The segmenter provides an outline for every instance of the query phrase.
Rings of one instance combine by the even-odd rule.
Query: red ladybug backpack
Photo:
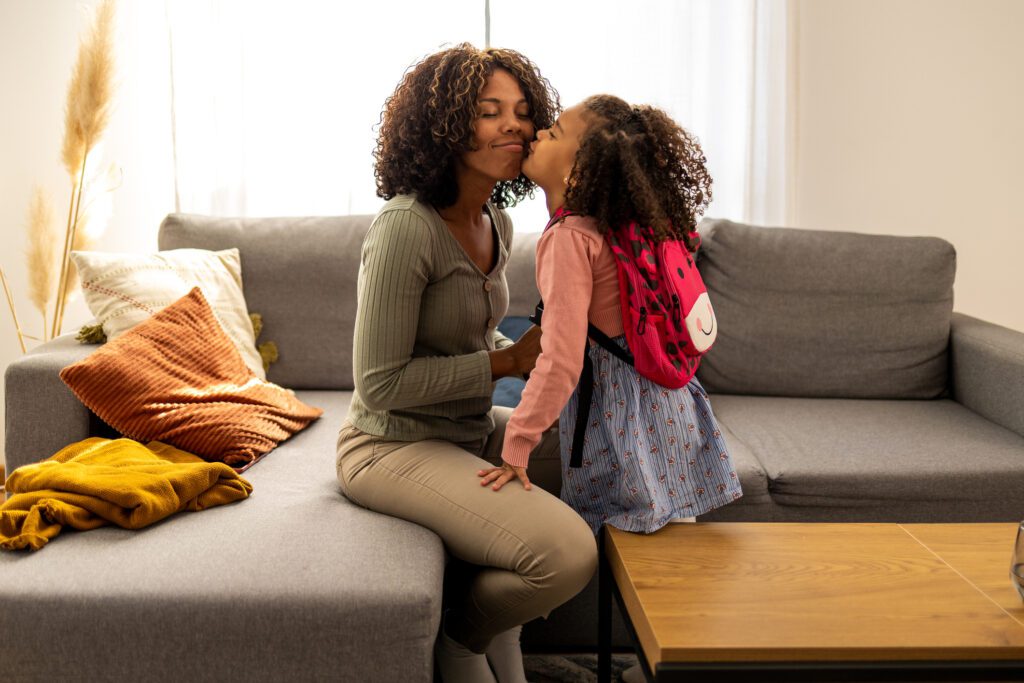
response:
[[[605,238],[615,257],[619,281],[621,311],[628,351],[624,350],[593,325],[588,325],[588,336],[604,348],[635,368],[639,374],[664,387],[675,389],[685,386],[693,377],[703,356],[712,346],[717,336],[717,322],[704,284],[695,264],[694,256],[680,240],[657,240],[651,228],[633,222],[608,234]],[[585,350],[583,371],[579,387],[580,393],[570,466],[579,468],[582,457],[582,441],[588,419],[592,393],[592,364]],[[545,231],[573,214],[560,208],[546,226]],[[542,317],[543,302],[539,302],[531,321],[539,325]]]
[[[620,299],[625,333],[637,373],[666,388],[680,388],[692,379],[702,357],[712,346],[717,336],[717,323],[705,286],[697,268],[692,254],[681,240],[656,240],[652,229],[633,222],[627,226],[607,235],[606,239],[616,258],[620,289]]]

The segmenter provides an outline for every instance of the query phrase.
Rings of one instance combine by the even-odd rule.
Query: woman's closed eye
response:
[[[488,111],[481,111],[478,115],[482,118],[494,118],[500,115],[500,112]],[[531,114],[528,112],[517,112],[516,117],[523,120],[531,120]]]

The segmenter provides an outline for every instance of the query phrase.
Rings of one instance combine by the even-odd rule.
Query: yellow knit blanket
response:
[[[45,461],[21,467],[11,473],[5,484],[9,498],[0,508],[0,548],[14,550],[28,547],[36,551],[59,534],[65,525],[82,531],[113,524],[129,529],[139,529],[183,510],[197,511],[246,498],[252,491],[252,485],[224,463],[204,461],[197,456],[155,441],[146,445],[127,439],[112,440],[94,437],[69,445]]]

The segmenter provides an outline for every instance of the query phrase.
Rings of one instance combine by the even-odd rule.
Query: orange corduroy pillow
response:
[[[255,377],[218,323],[198,286],[185,296],[92,353],[89,357],[64,368],[60,376],[78,398],[104,421],[125,436],[143,442],[162,441],[211,461],[221,461],[241,471],[322,414],[320,409],[306,405],[289,390]]]

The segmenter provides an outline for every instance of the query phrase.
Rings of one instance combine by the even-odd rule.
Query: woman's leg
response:
[[[499,683],[511,682],[525,683],[526,679],[520,641],[522,626],[516,626],[495,635],[486,651],[487,660],[494,671]],[[553,427],[548,429],[530,455],[528,475],[532,484],[540,487],[557,497],[560,493],[561,481],[561,462],[559,446],[558,426],[556,422]],[[496,407],[490,411],[496,427],[483,445],[482,457],[495,466],[501,464],[501,453],[507,422],[512,413],[512,408]],[[511,483],[518,485],[518,481]]]
[[[577,514],[553,495],[538,487],[526,492],[516,481],[496,492],[480,484],[476,473],[488,464],[455,444],[438,440],[415,442],[390,441],[366,435],[347,425],[338,437],[338,478],[343,491],[350,499],[372,510],[412,521],[435,531],[453,556],[482,568],[474,576],[461,605],[454,605],[446,627],[449,635],[475,652],[483,652],[494,635],[548,613],[580,591],[589,581],[596,567],[596,545],[592,532]]]

